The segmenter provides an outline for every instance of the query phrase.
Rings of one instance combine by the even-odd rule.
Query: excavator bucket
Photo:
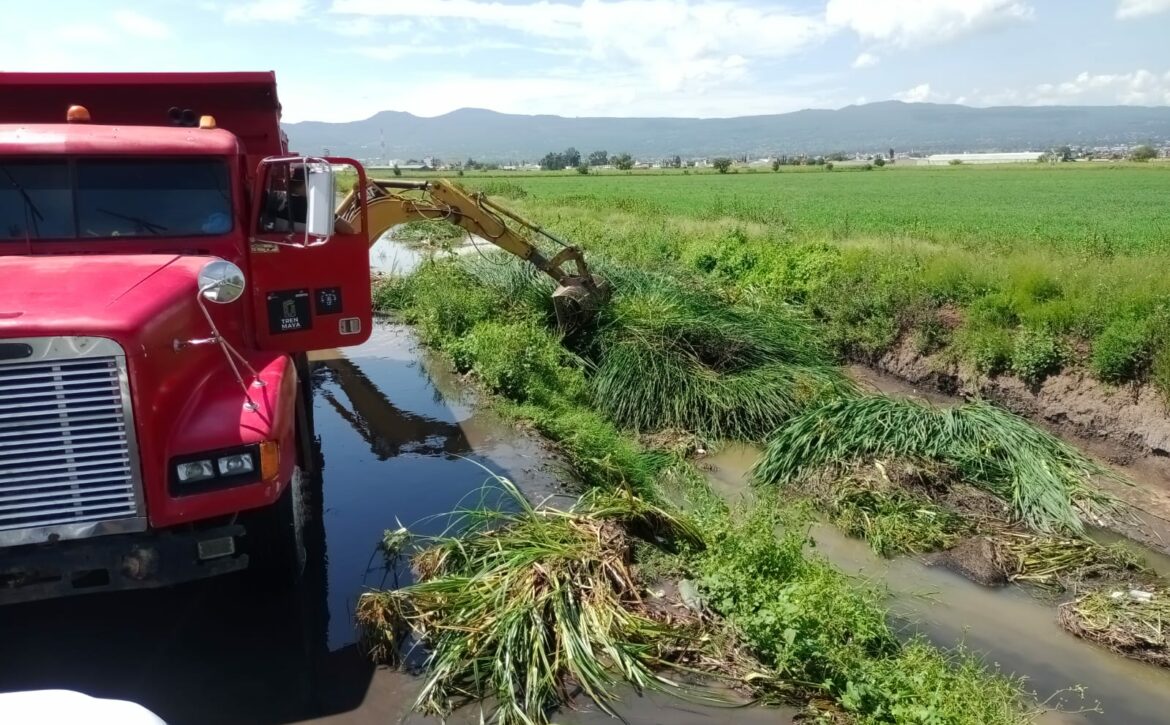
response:
[[[590,277],[568,278],[554,290],[552,297],[559,327],[564,334],[572,334],[587,326],[597,315],[598,310],[608,302],[612,294],[611,285],[601,277],[594,275]]]

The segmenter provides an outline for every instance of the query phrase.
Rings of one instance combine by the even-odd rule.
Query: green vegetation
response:
[[[626,494],[594,491],[583,496],[571,511],[532,507],[511,482],[499,479],[515,512],[481,508],[464,512],[466,528],[457,535],[425,540],[411,562],[419,580],[406,588],[363,594],[357,609],[367,643],[383,661],[392,661],[413,630],[428,648],[427,678],[414,706],[421,712],[446,718],[460,702],[492,700],[496,710],[491,719],[500,725],[546,723],[549,709],[569,702],[576,687],[612,715],[613,687],[623,681],[641,689],[675,687],[671,681],[655,673],[660,668],[707,654],[710,662],[725,662],[699,618],[652,606],[630,564],[633,543],[627,531],[632,527],[666,537],[697,543],[700,534],[683,520]]]
[[[803,304],[821,324],[835,353],[864,360],[882,354],[904,338],[931,352],[962,361],[986,374],[1018,374],[1035,383],[1065,366],[1084,366],[1107,382],[1149,381],[1168,391],[1166,377],[1155,373],[1151,361],[1170,345],[1170,255],[1162,249],[1170,223],[1160,194],[1170,178],[1170,164],[1096,164],[1083,163],[1005,167],[888,167],[871,174],[816,174],[817,166],[787,166],[769,174],[655,173],[487,177],[469,182],[491,194],[507,184],[504,196],[555,231],[613,259],[645,267],[705,274],[736,298],[748,295]],[[1117,351],[1117,329],[1134,321],[1147,321],[1138,348]]]
[[[618,292],[603,312],[587,353],[597,368],[592,378],[593,401],[617,423],[636,430],[681,429],[712,439],[760,440],[784,420],[814,402],[851,391],[853,387],[835,366],[812,321],[790,306],[771,304],[738,305],[701,286],[682,284],[665,276],[627,272],[611,275]]]
[[[816,404],[827,394],[855,395],[835,371],[822,380],[761,379],[774,388],[772,403],[762,387],[767,414],[746,424],[740,414],[719,422],[720,410],[708,409],[709,421],[683,417],[669,389],[629,379],[630,391],[620,390],[614,361],[665,361],[688,370],[675,394],[685,401],[705,384],[718,389],[744,371],[771,365],[822,368],[825,352],[808,321],[795,311],[757,300],[724,300],[712,289],[618,268],[604,270],[620,290],[595,331],[566,342],[553,333],[546,287],[514,264],[467,261],[428,264],[410,278],[385,282],[377,294],[416,325],[428,343],[447,352],[461,369],[475,372],[487,388],[507,398],[499,406],[557,441],[592,493],[587,500],[632,492],[644,501],[664,501],[671,486],[683,486],[703,544],[686,546],[664,568],[695,580],[709,605],[729,624],[716,639],[736,635],[756,666],[716,670],[747,679],[761,697],[801,702],[827,698],[830,708],[864,722],[1016,723],[1028,716],[1020,683],[987,670],[970,655],[942,652],[922,642],[900,643],[893,635],[877,593],[859,588],[823,560],[803,552],[806,524],[791,513],[777,514],[773,500],[748,513],[731,512],[709,493],[695,469],[670,454],[645,450],[603,411],[610,409],[640,419],[649,431],[692,422],[701,430],[763,436],[765,427]],[[538,538],[525,523],[509,520],[494,538],[490,561],[481,556],[462,569],[463,553],[433,581],[447,597],[430,610],[436,623],[446,616],[462,625],[445,633],[429,626],[435,664],[454,663],[441,671],[443,682],[467,682],[467,672],[477,672],[472,697],[492,692],[515,712],[534,712],[532,704],[564,702],[554,683],[585,676],[598,691],[620,678],[641,685],[653,682],[641,668],[674,660],[663,652],[681,647],[639,619],[631,630],[613,628],[629,614],[628,596],[606,593],[598,632],[565,634],[560,617],[571,605],[545,606],[544,592],[556,602],[572,588],[562,583],[532,587],[533,571],[543,579],[572,565],[573,576],[593,576],[605,552],[549,550],[519,562],[507,554],[514,540],[522,558]],[[478,582],[487,571],[494,586],[520,581],[524,593],[510,616],[485,623],[438,607],[453,606],[482,618],[486,596],[472,596],[446,580]],[[391,639],[415,604],[396,604],[395,595],[377,594],[366,600],[375,611],[362,615]],[[573,674],[556,654],[571,646],[591,660],[589,672]],[[522,661],[497,662],[500,641],[529,642]],[[431,709],[441,709],[450,690],[440,688]],[[441,542],[441,552],[463,552],[464,544]],[[725,660],[740,647],[728,644],[719,650]],[[543,594],[532,610],[530,590]],[[780,334],[763,324],[774,317]],[[703,659],[717,654],[700,649]]]
[[[952,467],[966,481],[983,488],[1011,504],[1016,515],[1033,531],[1083,531],[1083,521],[1110,509],[1113,503],[1092,484],[1091,475],[1112,475],[1072,447],[1013,414],[981,402],[952,407],[936,407],[910,400],[872,396],[839,399],[794,417],[776,432],[753,471],[754,480],[763,485],[792,485],[803,476],[830,464],[884,457],[932,461]]]
[[[1025,720],[1025,702],[1018,682],[988,671],[978,660],[961,652],[945,653],[917,639],[901,645],[890,628],[878,593],[853,583],[821,558],[803,553],[807,532],[798,520],[765,507],[728,526],[714,537],[700,562],[701,582],[712,606],[740,630],[751,650],[781,675],[815,694],[831,697],[841,709],[865,723],[1013,723]]]

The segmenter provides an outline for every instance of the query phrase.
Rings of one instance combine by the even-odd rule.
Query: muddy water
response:
[[[912,556],[886,560],[874,554],[865,542],[846,537],[834,527],[817,523],[810,532],[817,551],[849,574],[886,588],[892,613],[907,634],[920,632],[941,646],[950,647],[961,642],[999,666],[1003,672],[1028,677],[1028,686],[1042,701],[1052,696],[1069,711],[1099,706],[1102,713],[1048,713],[1043,723],[1170,723],[1170,672],[1119,657],[1064,632],[1057,623],[1054,604],[1037,600],[1019,588],[987,589],[945,569],[926,566]],[[745,476],[760,451],[752,446],[730,446],[703,461],[713,488],[732,499],[752,495]],[[1088,688],[1083,701],[1078,694],[1059,691],[1079,685]]]
[[[425,721],[409,712],[420,681],[408,675],[373,667],[359,649],[352,614],[356,600],[367,587],[406,581],[409,571],[383,567],[375,548],[384,529],[399,521],[422,533],[438,533],[451,522],[445,513],[493,494],[483,488],[489,470],[512,478],[531,500],[561,495],[562,464],[542,443],[475,407],[463,384],[422,353],[405,327],[381,324],[367,344],[346,351],[317,353],[312,366],[313,412],[319,473],[308,493],[306,582],[293,594],[269,591],[244,573],[162,590],[94,595],[0,609],[0,691],[62,688],[142,703],[170,723],[282,723],[312,720],[334,723],[388,723]],[[619,709],[632,723],[777,723],[790,719],[775,710],[701,708],[673,699],[625,692]],[[589,724],[612,721],[586,702],[580,711],[556,716],[557,722]],[[479,722],[479,712],[470,708],[456,722]]]

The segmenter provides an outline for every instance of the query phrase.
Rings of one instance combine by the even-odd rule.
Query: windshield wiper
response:
[[[145,231],[157,235],[168,230],[166,226],[160,225],[146,220],[140,217],[122,214],[105,209],[99,208],[96,211],[113,217],[134,223],[136,226],[136,231]]]
[[[26,210],[26,214],[32,214],[32,227],[33,235],[39,237],[39,231],[38,222],[44,221],[44,217],[35,203],[27,192],[17,181],[6,167],[0,165],[0,169],[8,179],[12,187],[21,197],[24,203]],[[27,236],[27,217],[26,219],[26,238]]]

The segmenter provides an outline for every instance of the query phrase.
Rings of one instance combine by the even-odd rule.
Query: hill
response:
[[[826,110],[804,110],[785,114],[711,119],[578,117],[504,114],[482,109],[462,109],[432,118],[385,110],[365,120],[341,123],[303,122],[284,125],[294,149],[304,152],[329,152],[364,159],[439,157],[445,159],[536,160],[548,152],[573,146],[585,154],[598,148],[641,157],[800,153],[896,150],[937,151],[1002,151],[1042,149],[1057,145],[1105,146],[1170,140],[1170,107],[1096,106],[1062,106],[973,108],[968,106],[890,101]]]

